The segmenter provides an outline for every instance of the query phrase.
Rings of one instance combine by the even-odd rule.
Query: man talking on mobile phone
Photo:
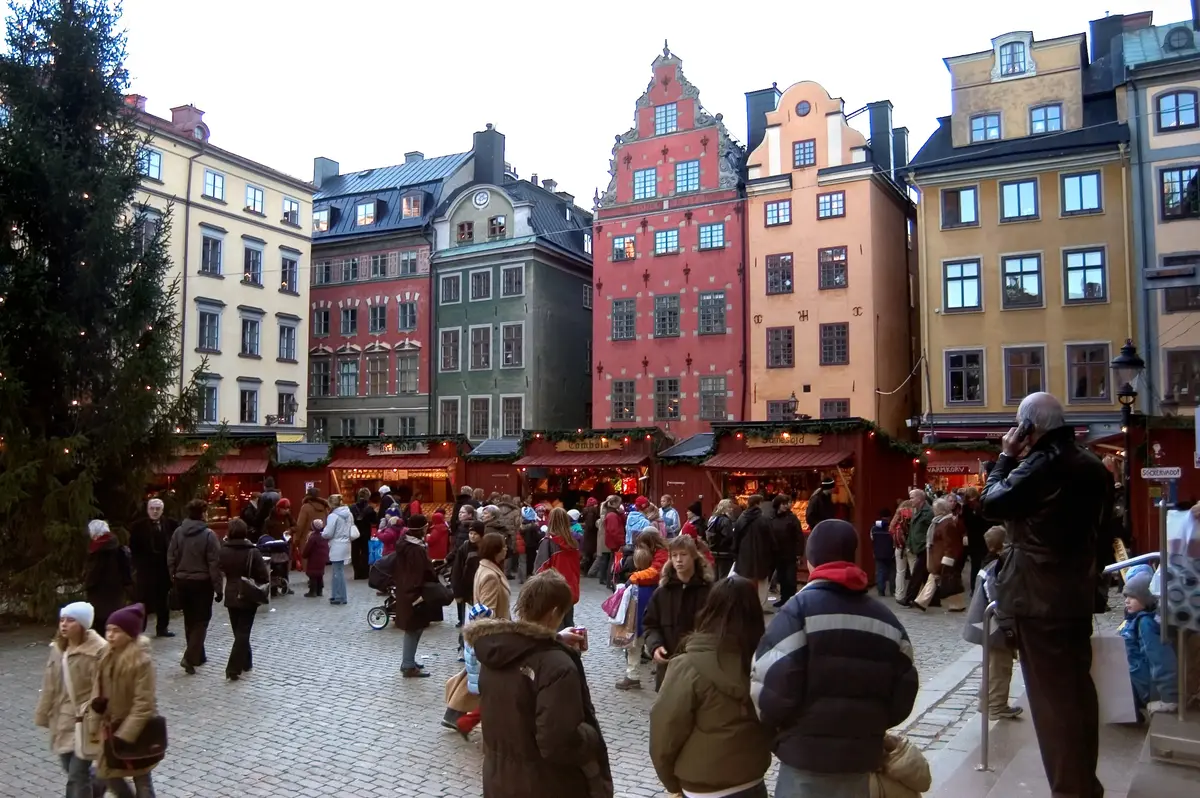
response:
[[[1053,395],[1039,392],[1025,397],[1017,411],[1017,425],[1004,435],[1001,456],[989,475],[981,499],[983,515],[1006,526],[1005,549],[997,578],[998,619],[1015,633],[1026,691],[1046,775],[1053,795],[1077,798],[1101,798],[1104,789],[1095,775],[1098,753],[1098,703],[1091,675],[1091,633],[1096,591],[1096,540],[1112,512],[1113,487],[1101,460],[1075,442],[1073,427],[1066,424],[1061,404]]]

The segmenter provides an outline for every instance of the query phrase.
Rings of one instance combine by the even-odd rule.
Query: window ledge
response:
[[[194,351],[197,353],[205,354],[218,355],[222,355],[221,350],[217,349],[212,349],[200,347],[196,347]]]
[[[794,362],[793,364],[779,365],[772,365],[768,364],[767,367],[769,369],[786,369],[795,368]]]
[[[1066,401],[1068,405],[1089,405],[1093,406],[1098,405],[1109,405],[1113,404],[1113,399],[1106,397],[1101,398],[1070,398]]]
[[[262,356],[261,355],[242,352],[239,352],[238,355],[239,358],[262,360]]]
[[[1041,221],[1040,213],[1038,215],[1009,218],[1001,218],[998,224],[1007,225]]]
[[[275,361],[281,363],[294,364],[298,364],[298,360],[291,358],[287,358],[277,357]]]
[[[818,216],[818,221],[821,221],[833,219],[838,219],[845,218],[846,214],[842,212],[841,214],[821,216]]]
[[[244,279],[240,281],[241,284],[249,287],[253,287],[259,289],[263,289],[264,285],[260,282],[256,282],[249,280]]]
[[[222,205],[228,205],[228,203],[222,199],[206,194],[202,194],[201,198],[211,202],[216,203]]]
[[[678,249],[660,252],[656,251],[654,254],[655,257],[659,257],[675,255],[681,254],[679,248]]]
[[[296,297],[300,297],[300,293],[297,291],[289,289],[279,288],[278,293]]]
[[[242,209],[245,213],[262,218],[266,218],[266,213],[255,210],[250,206],[246,206]]]
[[[819,291],[845,290],[849,288],[848,283],[840,285],[819,286]]]
[[[281,219],[280,222],[281,225],[295,229],[301,229],[301,225],[298,223],[294,223],[285,219]]]
[[[829,367],[850,366],[849,360],[844,362],[833,362],[829,363],[823,362],[819,362],[819,366],[824,367]]]
[[[1081,299],[1066,299],[1063,303],[1063,307],[1100,305],[1108,304],[1109,298],[1105,295],[1104,297]]]
[[[963,401],[959,402],[951,401],[946,401],[944,405],[944,409],[963,407],[982,407],[986,406],[986,402],[972,400],[974,401]]]
[[[786,296],[794,294],[794,291],[789,290],[787,291],[767,291],[766,294],[768,296]]]
[[[942,311],[943,315],[953,315],[964,314],[979,313],[983,312],[983,308],[978,306],[974,307],[958,308],[949,309],[943,308]]]
[[[976,222],[975,223],[955,224],[942,224],[940,228],[942,231],[946,231],[962,229],[971,229],[980,227],[980,223]]]
[[[151,183],[158,185],[165,185],[164,181],[158,178],[156,178],[143,174],[142,173],[141,178],[142,182],[146,182]]]
[[[703,252],[708,251],[719,251],[723,250],[728,247],[724,245],[719,246],[699,247],[697,251]]]
[[[785,222],[765,223],[764,227],[770,228],[782,226],[787,226],[793,224],[790,220]]]
[[[1020,311],[1043,310],[1045,309],[1045,305],[1043,301],[1042,303],[1037,304],[1010,306],[1001,305],[1001,311]]]
[[[209,278],[222,280],[226,277],[222,274],[210,272],[208,271],[200,270],[196,273],[200,276],[203,276]]]
[[[1195,221],[1200,219],[1200,213],[1196,214],[1184,215],[1176,215],[1172,216],[1162,215],[1160,220],[1164,223],[1168,223],[1184,221]]]
[[[1104,213],[1104,208],[1098,208],[1096,209],[1090,209],[1075,211],[1062,211],[1060,214],[1060,218],[1084,217],[1089,216],[1100,215]]]

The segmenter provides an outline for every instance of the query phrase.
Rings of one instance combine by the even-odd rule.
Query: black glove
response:
[[[100,696],[93,699],[90,705],[92,710],[98,714],[104,714],[108,705],[108,698],[106,697]]]
[[[214,603],[219,604],[223,601],[223,593],[217,592],[214,597]]]

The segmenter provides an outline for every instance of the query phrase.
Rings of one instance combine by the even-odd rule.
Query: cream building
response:
[[[144,178],[137,202],[149,212],[149,224],[157,224],[168,210],[171,215],[168,251],[178,291],[182,368],[180,383],[203,364],[200,431],[211,430],[224,421],[234,433],[297,431],[305,429],[308,295],[313,185],[212,145],[202,111],[190,105],[172,108],[170,120],[148,114],[144,97],[132,94],[126,100],[152,138],[140,164]]]

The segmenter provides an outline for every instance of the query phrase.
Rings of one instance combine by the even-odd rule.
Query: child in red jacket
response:
[[[447,558],[450,534],[449,528],[445,522],[444,512],[438,511],[433,513],[431,524],[425,538],[428,555],[435,569],[441,566]]]
[[[323,580],[324,572],[328,563],[330,546],[329,541],[324,538],[321,533],[325,525],[323,519],[317,518],[312,521],[311,530],[302,553],[305,563],[305,571],[309,581],[309,590],[303,597],[320,597],[323,593]]]

